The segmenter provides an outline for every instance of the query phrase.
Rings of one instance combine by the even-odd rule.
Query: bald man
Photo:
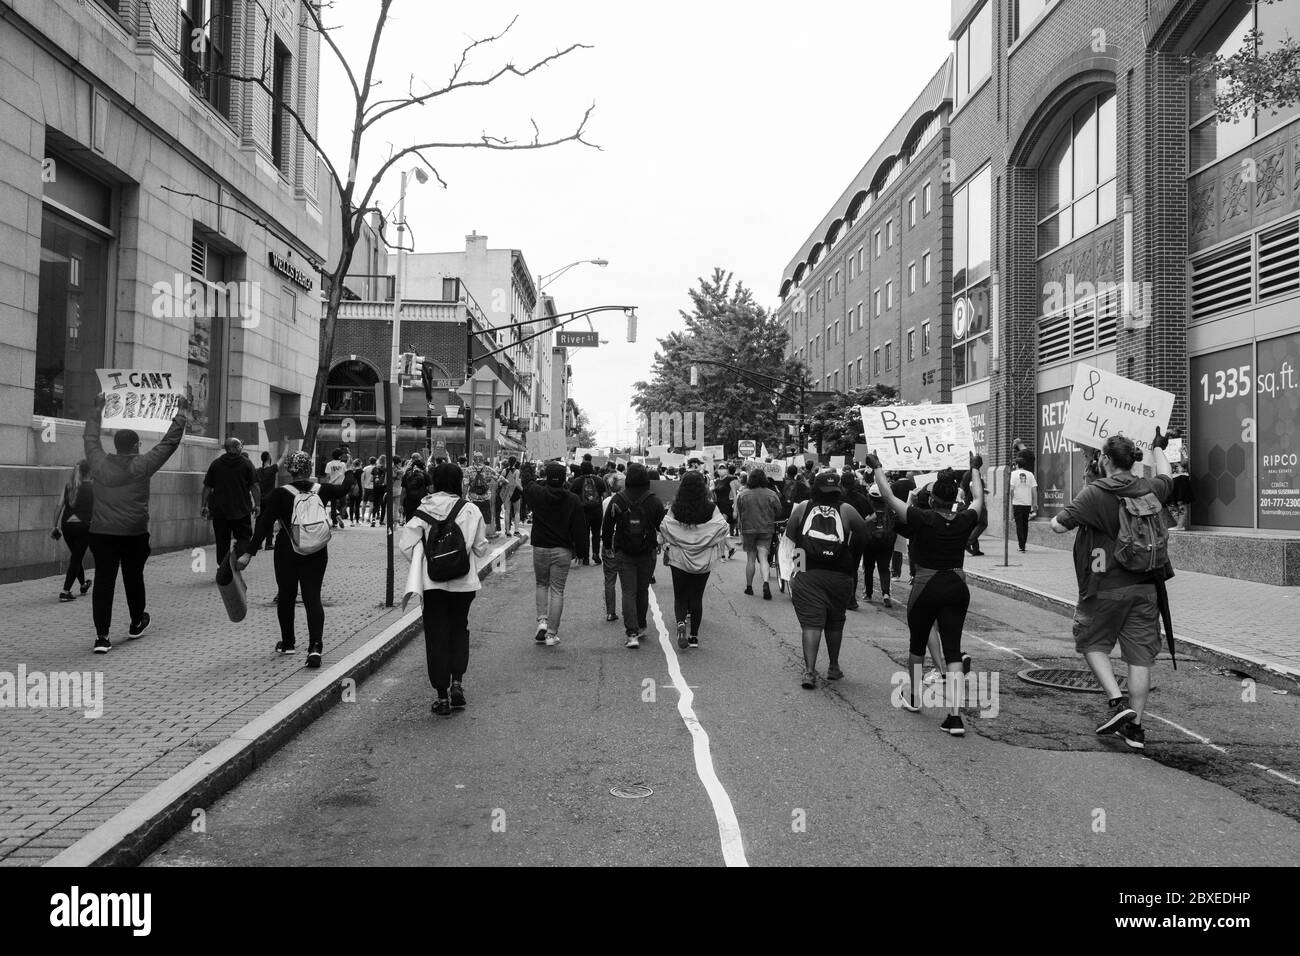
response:
[[[216,555],[218,567],[225,561],[232,538],[238,542],[245,542],[252,537],[253,518],[258,512],[258,486],[256,469],[243,454],[243,444],[238,438],[230,437],[224,443],[225,452],[210,464],[204,480],[201,516],[211,520],[216,540]]]

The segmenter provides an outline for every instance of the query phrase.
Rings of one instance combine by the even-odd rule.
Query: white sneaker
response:
[[[625,647],[631,649],[638,649],[640,645],[639,640],[637,635],[633,634],[628,636],[625,642]]]
[[[924,676],[922,683],[925,685],[931,685],[944,683],[945,679],[943,674],[936,668],[931,668]]]
[[[555,646],[559,644],[560,640],[557,635],[548,635],[544,643],[547,646]]]

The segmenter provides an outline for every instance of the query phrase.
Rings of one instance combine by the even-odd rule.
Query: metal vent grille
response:
[[[1120,310],[1120,294],[1118,290],[1112,290],[1099,300],[1099,311],[1097,329],[1097,349],[1102,350],[1115,346],[1117,337],[1118,318]]]
[[[206,278],[207,249],[206,243],[197,236],[192,239],[191,254],[191,274],[200,279]]]
[[[1070,315],[1061,314],[1041,320],[1039,331],[1039,364],[1044,364],[1067,358],[1070,354]]]
[[[1292,220],[1279,228],[1263,232],[1259,235],[1258,279],[1260,300],[1300,291],[1300,220]]]
[[[1086,304],[1077,307],[1074,314],[1073,323],[1073,333],[1072,354],[1079,354],[1093,351],[1096,347],[1096,322],[1095,305],[1091,301]]]
[[[1195,261],[1192,265],[1192,319],[1200,319],[1249,304],[1252,300],[1252,240],[1248,238]]]

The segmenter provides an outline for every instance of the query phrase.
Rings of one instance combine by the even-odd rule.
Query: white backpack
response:
[[[313,484],[310,490],[303,492],[291,485],[282,486],[295,495],[290,526],[283,528],[288,533],[291,546],[298,555],[309,555],[324,549],[331,538],[331,524],[323,501],[319,495],[320,484]]]

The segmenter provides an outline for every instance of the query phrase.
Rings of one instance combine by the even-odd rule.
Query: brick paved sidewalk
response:
[[[249,614],[241,624],[230,623],[214,583],[214,547],[204,550],[206,570],[196,571],[190,550],[151,557],[145,570],[151,626],[144,638],[128,642],[125,598],[119,577],[111,636],[115,648],[105,656],[92,654],[91,595],[59,604],[61,576],[0,585],[0,676],[73,671],[102,673],[102,717],[86,718],[82,709],[0,707],[0,865],[36,865],[56,855],[321,673],[305,669],[306,625],[301,603],[296,607],[298,656],[278,657],[272,652],[278,636],[271,554],[259,554],[244,574],[249,586]],[[382,529],[354,527],[334,533],[325,581],[325,667],[357,648],[400,618],[400,608],[384,609],[385,537]],[[399,604],[407,565],[396,552],[396,599]],[[511,539],[493,540],[494,553]]]
[[[1261,663],[1300,678],[1300,587],[1283,587],[1179,570],[1168,584],[1175,638],[1244,660]],[[1074,605],[1078,595],[1071,551],[1030,545],[1025,555],[1012,550],[1009,567],[1002,567],[1001,544],[988,550],[983,558],[966,558],[965,567],[974,584],[987,580],[1033,591]]]

